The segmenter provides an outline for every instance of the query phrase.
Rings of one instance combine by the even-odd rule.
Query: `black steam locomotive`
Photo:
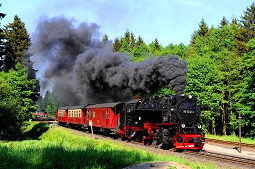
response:
[[[152,144],[167,148],[173,147],[177,151],[181,151],[187,149],[199,150],[203,149],[204,141],[204,135],[201,129],[200,119],[201,113],[197,105],[197,101],[195,97],[182,95],[169,95],[171,96],[159,97],[153,97],[135,100],[130,102],[126,102],[126,109],[123,122],[124,123],[123,128],[120,129],[120,134],[123,139],[126,139],[140,141],[147,145]]]

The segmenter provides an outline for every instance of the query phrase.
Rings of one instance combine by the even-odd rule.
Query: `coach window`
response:
[[[87,109],[87,117],[89,117],[89,111]]]
[[[95,117],[95,109],[93,112],[93,117]]]
[[[92,117],[92,111],[90,109],[90,117]]]
[[[106,119],[109,119],[109,114],[107,109],[106,112]]]

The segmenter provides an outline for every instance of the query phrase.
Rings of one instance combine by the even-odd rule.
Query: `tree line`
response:
[[[246,10],[241,18],[231,18],[230,22],[224,16],[217,27],[213,26],[209,27],[204,19],[199,22],[198,27],[191,36],[190,44],[186,45],[182,43],[178,44],[170,44],[164,47],[160,43],[157,38],[147,45],[144,41],[141,36],[136,37],[134,33],[128,30],[122,36],[111,41],[106,33],[102,38],[100,43],[112,43],[114,52],[121,52],[129,53],[132,57],[132,62],[140,62],[149,57],[154,57],[172,55],[177,55],[182,59],[187,61],[189,71],[187,75],[187,84],[185,90],[185,94],[190,94],[196,96],[202,113],[202,122],[205,131],[214,134],[225,135],[236,134],[238,129],[238,112],[242,113],[242,136],[254,138],[255,134],[255,75],[254,71],[255,65],[255,34],[254,30],[255,24],[255,5],[253,2]],[[4,123],[0,124],[0,139],[9,138],[16,138],[21,131],[21,129],[31,117],[33,112],[37,109],[39,111],[47,111],[50,115],[54,115],[56,109],[61,105],[54,91],[47,91],[45,97],[39,96],[39,84],[35,77],[36,71],[32,69],[32,64],[29,58],[32,55],[26,52],[30,44],[30,38],[25,28],[25,25],[18,16],[14,16],[14,22],[7,25],[0,29],[0,83],[1,87],[0,94],[0,119],[4,119]],[[167,86],[156,93],[158,95],[174,94]],[[4,18],[5,14],[0,13],[0,19]]]
[[[32,113],[36,111],[37,107],[35,103],[39,95],[39,84],[35,77],[35,70],[33,70],[31,62],[29,58],[30,57],[29,53],[26,53],[30,45],[30,37],[26,30],[25,25],[17,15],[16,15],[13,22],[6,25],[0,29],[0,117],[1,121],[0,126],[0,139],[4,139],[15,140],[21,135],[22,129],[32,117]],[[2,19],[7,15],[3,13],[0,13],[0,19]]]

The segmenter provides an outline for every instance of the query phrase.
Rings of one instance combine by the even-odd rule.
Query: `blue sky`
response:
[[[106,33],[112,40],[123,35],[127,29],[132,32],[133,32],[136,37],[141,36],[147,44],[158,38],[160,44],[166,46],[171,43],[176,44],[182,43],[189,44],[190,38],[193,32],[198,29],[198,24],[203,17],[209,27],[213,26],[217,28],[224,15],[230,22],[233,17],[240,19],[240,17],[253,2],[253,0],[1,0],[2,6],[0,8],[0,12],[8,14],[1,22],[1,26],[12,23],[14,15],[18,15],[25,24],[29,34],[32,36],[41,17],[54,17],[62,15],[69,19],[74,19],[77,24],[83,22],[99,24],[100,28],[101,37]]]

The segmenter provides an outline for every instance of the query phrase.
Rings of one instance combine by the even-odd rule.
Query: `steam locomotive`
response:
[[[68,125],[72,127],[77,127],[89,130],[96,130],[119,137],[123,140],[127,140],[129,141],[133,140],[144,143],[146,145],[152,145],[166,149],[172,148],[176,151],[190,150],[199,151],[203,149],[205,138],[205,136],[201,128],[200,119],[201,113],[197,104],[196,98],[189,95],[168,95],[170,96],[158,97],[153,97],[134,99],[127,102],[119,102],[99,104],[84,105],[59,108],[56,112],[56,120],[62,125]]]

